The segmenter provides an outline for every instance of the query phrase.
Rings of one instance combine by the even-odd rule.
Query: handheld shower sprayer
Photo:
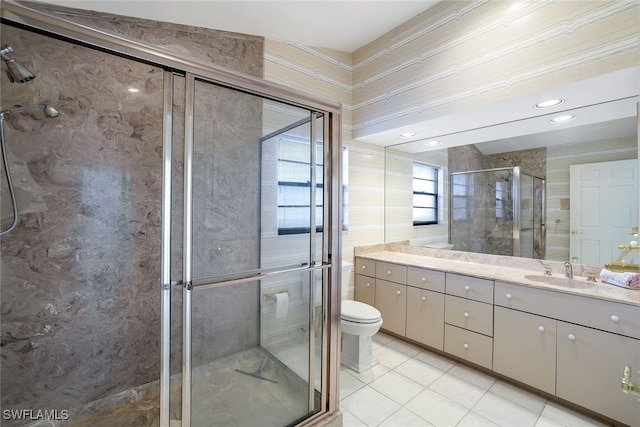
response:
[[[9,168],[6,151],[4,133],[4,125],[5,117],[9,115],[18,113],[33,109],[39,109],[43,110],[46,117],[51,118],[59,117],[59,112],[53,107],[47,104],[39,104],[30,106],[22,107],[0,111],[0,146],[5,174],[7,181],[7,185],[12,204],[13,218],[12,224],[5,230],[0,230],[0,236],[3,236],[13,230],[18,225],[18,213],[16,199]]]
[[[33,80],[36,76],[32,73],[26,68],[6,55],[14,51],[11,46],[5,45],[0,50],[0,57],[6,63],[7,67],[7,75],[9,79],[12,83],[24,83]]]

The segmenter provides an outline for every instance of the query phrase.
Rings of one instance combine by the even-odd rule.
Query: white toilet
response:
[[[359,373],[371,368],[379,363],[373,354],[372,343],[372,336],[378,332],[383,323],[381,313],[375,308],[371,306],[357,301],[347,300],[343,300],[341,304],[341,322],[342,336],[341,363],[345,366]]]

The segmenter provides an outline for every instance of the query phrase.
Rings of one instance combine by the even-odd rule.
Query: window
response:
[[[423,163],[415,162],[413,164],[413,225],[426,225],[438,223],[438,179],[439,169]]]
[[[309,233],[310,209],[310,195],[311,164],[309,142],[290,138],[280,138],[278,145],[278,213],[278,235]],[[316,232],[321,232],[323,228],[323,188],[324,170],[323,143],[316,143],[316,183],[315,226]],[[348,153],[346,148],[343,148],[343,229],[346,229],[348,197]]]
[[[505,182],[497,181],[495,188],[495,200],[496,218],[506,218],[506,211],[505,209],[507,200],[507,186]]]
[[[470,196],[471,192],[470,189],[469,176],[465,174],[454,174],[452,177],[452,216],[453,220],[464,220],[469,219],[470,203]]]

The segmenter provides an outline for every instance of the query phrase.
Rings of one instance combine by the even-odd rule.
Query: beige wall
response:
[[[636,65],[639,57],[638,38],[640,31],[638,1],[590,1],[514,2],[478,1],[444,1],[351,54],[266,39],[264,73],[266,79],[320,95],[343,104],[343,144],[350,148],[350,182],[349,231],[344,233],[343,259],[352,262],[354,246],[384,242],[384,150],[379,147],[357,142],[353,138],[425,119],[463,111]]]

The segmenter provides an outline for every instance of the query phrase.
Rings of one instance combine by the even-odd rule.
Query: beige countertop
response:
[[[574,276],[573,286],[560,286],[530,279],[525,276],[531,276],[535,279],[546,280],[542,271],[494,265],[489,265],[443,258],[439,258],[417,254],[389,251],[376,251],[357,255],[357,257],[441,271],[506,282],[534,288],[545,289],[570,294],[595,298],[633,305],[640,306],[640,290],[634,290],[604,283],[598,278],[596,283],[588,282],[585,277]],[[563,275],[554,273],[551,280],[556,280],[560,283],[570,282],[570,278],[565,280]]]

